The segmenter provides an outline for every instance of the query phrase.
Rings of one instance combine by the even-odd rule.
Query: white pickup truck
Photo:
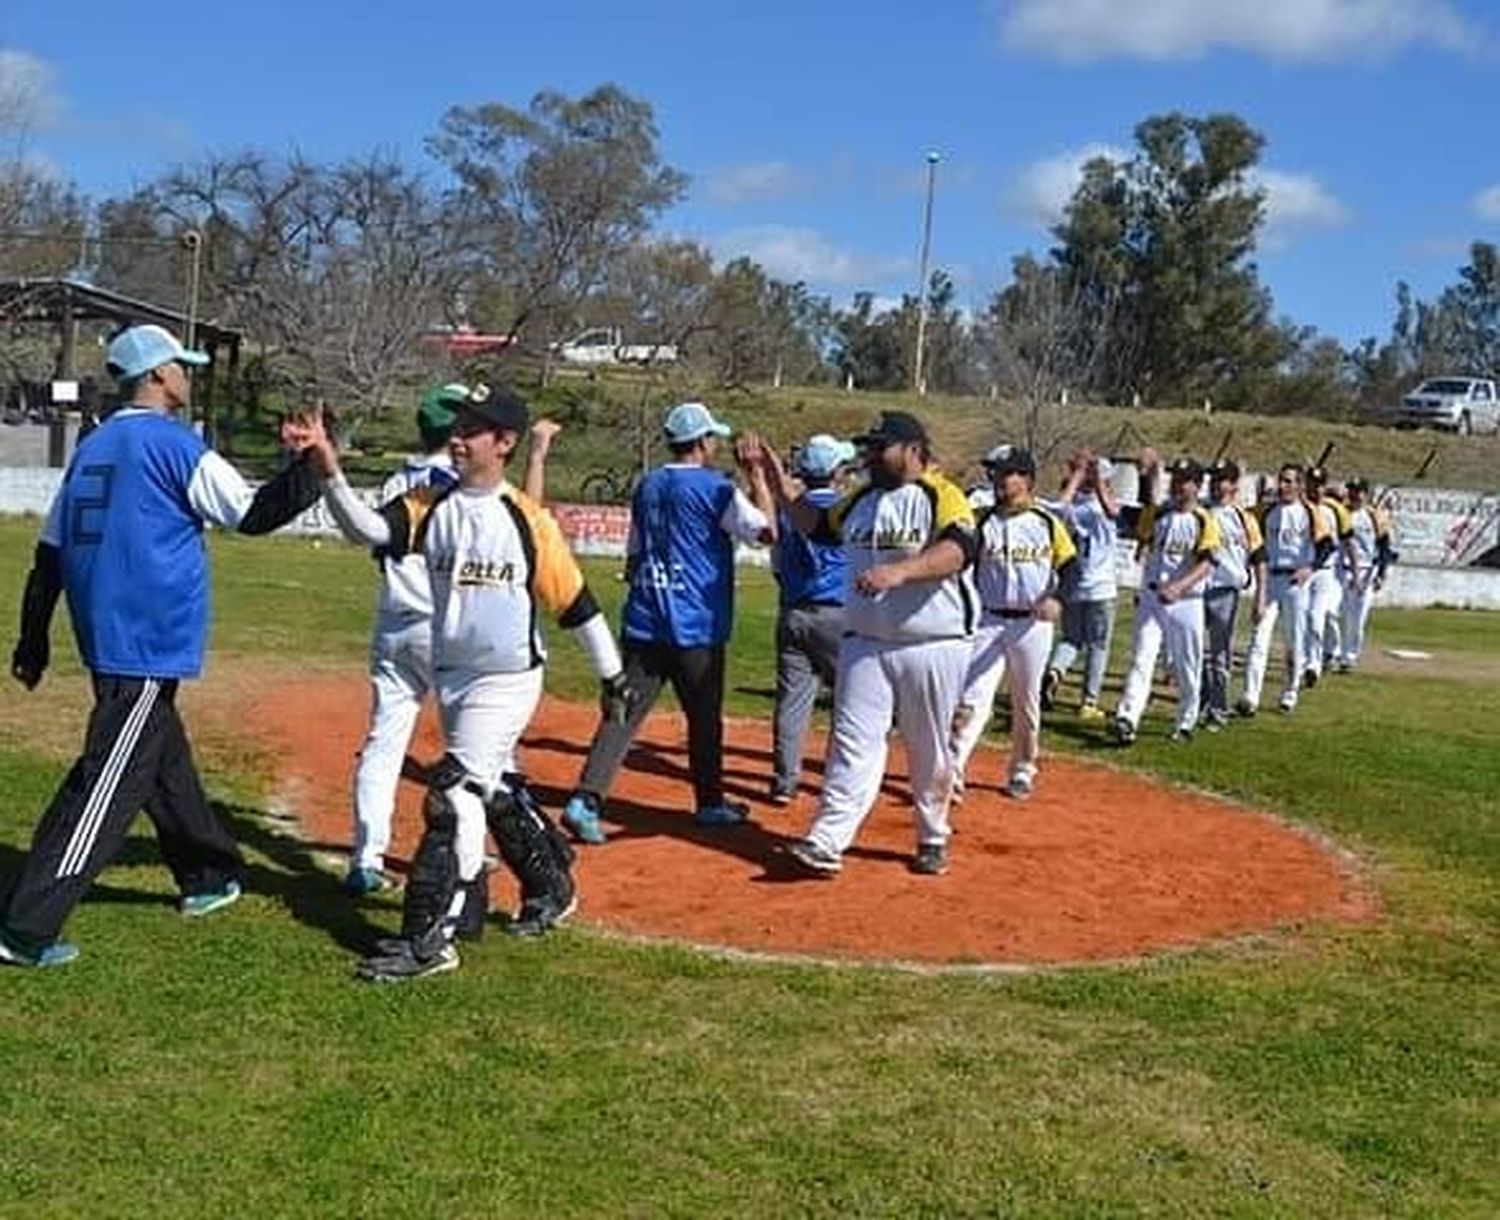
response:
[[[1426,379],[1414,390],[1405,395],[1391,414],[1390,422],[1397,427],[1432,427],[1467,435],[1479,432],[1500,432],[1500,400],[1494,380],[1463,376],[1440,376]]]
[[[601,366],[623,364],[673,364],[678,358],[677,346],[670,344],[625,344],[620,328],[600,327],[584,331],[570,340],[553,345],[553,350],[564,363],[583,366]]]

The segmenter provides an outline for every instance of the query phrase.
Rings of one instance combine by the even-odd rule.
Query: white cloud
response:
[[[1475,195],[1471,201],[1471,208],[1474,214],[1480,218],[1489,221],[1500,221],[1500,183],[1486,188]]]
[[[1080,63],[1115,57],[1161,61],[1199,58],[1215,50],[1236,49],[1278,60],[1303,61],[1388,54],[1410,45],[1425,44],[1456,51],[1472,50],[1485,39],[1449,0],[1208,0],[998,0],[1000,39],[1006,48]]]
[[[64,108],[63,98],[57,87],[55,69],[44,60],[27,52],[11,48],[0,48],[0,130],[31,131],[51,126],[59,120]]]
[[[1129,153],[1105,143],[1091,143],[1033,163],[1023,169],[1002,200],[1003,210],[1013,218],[1042,227],[1049,227],[1061,221],[1066,206],[1080,183],[1084,165],[1097,157],[1122,162],[1129,159]]]
[[[885,281],[910,272],[911,260],[864,255],[835,245],[814,229],[771,224],[744,228],[711,239],[709,243],[720,259],[748,256],[761,265],[773,277],[789,281],[804,280],[812,283],[861,286]]]
[[[1265,220],[1261,239],[1267,249],[1283,249],[1295,234],[1313,229],[1338,227],[1349,221],[1349,209],[1312,175],[1259,168],[1249,174],[1250,185],[1265,191]]]
[[[705,194],[712,203],[730,206],[751,202],[782,199],[798,192],[805,186],[804,176],[788,163],[781,161],[768,161],[726,167],[713,171],[706,176]]]

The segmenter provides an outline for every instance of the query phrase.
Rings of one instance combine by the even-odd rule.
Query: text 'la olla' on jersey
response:
[[[552,514],[508,483],[494,489],[418,487],[381,507],[391,532],[390,552],[397,557],[416,552],[423,554],[432,588],[433,669],[440,673],[519,673],[543,664],[547,653],[538,621],[539,606],[556,615],[561,626],[574,628],[598,611],[578,566]]]
[[[1138,537],[1147,547],[1142,581],[1149,590],[1179,580],[1204,560],[1212,560],[1220,545],[1218,526],[1212,514],[1206,509],[1196,504],[1184,510],[1168,505],[1149,504],[1142,511],[1138,526]],[[1199,581],[1192,589],[1183,591],[1189,596],[1203,594],[1203,582]]]
[[[1027,612],[1056,589],[1056,574],[1077,559],[1077,547],[1060,519],[1041,506],[1029,501],[1009,509],[1000,506],[980,513],[978,524],[978,547],[973,575],[982,609],[989,611]]]
[[[830,540],[842,541],[847,559],[845,590],[845,629],[852,634],[886,642],[907,643],[969,636],[975,626],[975,600],[968,576],[968,565],[947,577],[931,581],[915,581],[870,597],[856,590],[858,576],[872,568],[911,558],[944,537],[959,543],[967,560],[975,550],[975,524],[972,510],[959,487],[935,471],[926,471],[915,480],[890,489],[867,483],[832,507],[823,517]]]

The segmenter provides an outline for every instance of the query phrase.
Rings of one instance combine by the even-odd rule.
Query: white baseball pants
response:
[[[819,808],[807,837],[824,849],[840,855],[849,847],[874,803],[886,771],[888,733],[894,716],[906,747],[919,846],[945,845],[949,837],[948,806],[952,776],[948,737],[972,651],[971,639],[957,638],[922,643],[896,644],[850,635],[842,641],[835,690],[834,717]]]
[[[512,674],[438,674],[438,700],[447,751],[487,793],[496,789],[505,773],[519,770],[515,757],[520,738],[530,722],[543,690],[543,667]],[[449,791],[458,819],[456,846],[460,879],[466,882],[477,876],[483,865],[486,824],[484,801],[479,795],[460,786]]]
[[[1303,634],[1302,669],[1321,675],[1329,631],[1336,632],[1342,595],[1341,585],[1336,572],[1331,567],[1316,570],[1308,583],[1309,592],[1307,612],[1307,627]]]
[[[430,621],[424,618],[400,627],[377,631],[373,639],[370,670],[372,706],[368,731],[359,756],[354,782],[355,841],[352,866],[363,869],[382,869],[390,841],[392,821],[401,769],[423,698],[432,685]]]
[[[952,747],[954,775],[963,778],[969,761],[989,722],[999,687],[1008,673],[1010,682],[1011,736],[1010,779],[1033,783],[1037,772],[1041,719],[1040,688],[1052,648],[1055,624],[1031,618],[1007,619],[985,616],[978,630],[953,726]]]
[[[1356,664],[1362,652],[1369,618],[1375,595],[1373,588],[1373,572],[1367,571],[1351,579],[1345,586],[1342,610],[1343,636],[1340,656],[1342,661],[1350,666]]]
[[[1160,650],[1164,642],[1168,664],[1174,676],[1178,693],[1177,729],[1190,731],[1196,726],[1200,707],[1204,640],[1204,614],[1201,596],[1190,596],[1169,604],[1162,602],[1153,590],[1141,589],[1137,608],[1133,657],[1116,715],[1137,727],[1150,699],[1153,675]]]
[[[1271,645],[1278,619],[1282,622],[1285,654],[1285,679],[1281,699],[1283,706],[1295,707],[1298,698],[1304,635],[1308,625],[1309,586],[1297,584],[1292,574],[1274,575],[1269,578],[1269,594],[1266,612],[1255,626],[1246,667],[1244,698],[1251,708],[1258,708],[1270,655]]]

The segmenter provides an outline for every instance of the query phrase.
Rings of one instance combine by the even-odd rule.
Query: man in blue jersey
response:
[[[12,674],[30,690],[40,682],[50,660],[49,627],[57,597],[65,592],[79,650],[96,694],[83,751],[34,831],[31,849],[0,910],[0,962],[25,966],[60,966],[77,956],[77,948],[58,939],[63,923],[99,872],[115,857],[136,814],[144,807],[156,826],[163,857],[182,894],[179,907],[186,916],[207,915],[239,898],[241,859],[233,840],[208,805],[174,701],[179,683],[201,671],[209,613],[209,580],[203,533],[206,523],[257,535],[279,528],[318,499],[319,480],[300,458],[256,492],[175,413],[188,402],[187,368],[208,362],[159,326],[145,325],[124,329],[109,345],[106,364],[119,384],[121,405],[78,446],[44,524],[23,599],[20,637],[12,657]],[[323,437],[321,422],[298,419],[283,426],[282,443],[300,453]]]
[[[580,841],[598,844],[606,839],[599,819],[603,802],[641,724],[664,684],[670,682],[685,713],[698,824],[717,827],[744,821],[746,806],[725,801],[722,756],[725,649],[732,627],[735,542],[770,544],[775,538],[770,492],[759,462],[743,463],[755,498],[754,503],[712,464],[720,442],[731,433],[701,402],[675,405],[664,419],[664,434],[672,459],[643,478],[633,496],[626,575],[629,586],[621,629],[627,685],[640,696],[624,721],[600,720],[577,788],[565,805],[561,820]]]
[[[774,804],[787,805],[794,799],[802,769],[804,740],[819,690],[833,687],[844,623],[843,605],[846,558],[842,545],[803,537],[784,516],[779,522],[773,561],[779,588],[777,683],[773,733],[774,774],[770,796]],[[858,453],[852,444],[822,433],[809,439],[796,456],[795,469],[808,502],[820,510],[830,508],[842,494],[834,485],[839,470],[853,461]]]

